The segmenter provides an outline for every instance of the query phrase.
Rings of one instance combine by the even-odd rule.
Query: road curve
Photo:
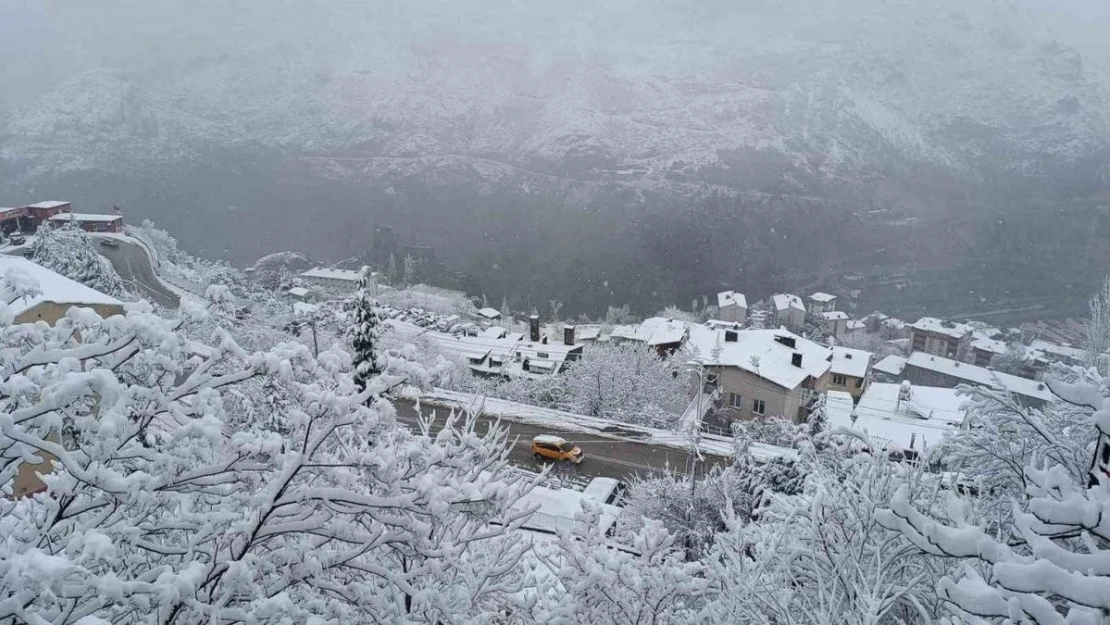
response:
[[[136,294],[168,309],[175,309],[179,307],[179,297],[163,285],[155,274],[147,251],[142,246],[114,237],[100,236],[90,232],[90,237],[96,243],[100,254],[107,258],[119,275]],[[114,247],[99,244],[99,242],[110,239],[120,244]]]

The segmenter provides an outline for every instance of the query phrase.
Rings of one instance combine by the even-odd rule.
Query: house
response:
[[[37,226],[59,214],[72,212],[72,204],[67,201],[60,201],[51,200],[34,203],[26,206],[29,216]]]
[[[738,330],[716,329],[700,324],[691,324],[685,353],[692,354],[692,361],[708,371],[707,379],[715,379],[718,391],[732,418],[748,420],[767,416],[780,415],[803,423],[807,419],[814,402],[826,388],[829,380],[832,355],[831,350],[785,330]]]
[[[800,297],[790,294],[777,294],[772,296],[772,311],[775,324],[792,328],[801,328],[805,325],[806,310],[805,306]]]
[[[7,307],[14,315],[16,324],[29,323],[43,321],[52,325],[62,318],[70,308],[75,306],[94,309],[102,318],[124,313],[124,304],[120,300],[95,290],[50,270],[20,256],[0,256],[0,276],[5,275],[12,270],[20,271],[38,282],[40,293],[34,297],[21,297],[13,300],[14,293],[0,293],[0,297],[10,302]]]
[[[846,335],[847,331],[847,325],[849,321],[848,315],[842,311],[830,311],[820,313],[825,326],[830,334],[838,338]]]
[[[583,343],[600,341],[602,329],[600,325],[591,324],[589,325],[581,325],[577,326],[577,341]]]
[[[861,320],[848,320],[845,325],[845,336],[858,336],[866,333],[867,329],[866,322]]]
[[[559,373],[567,364],[581,359],[584,345],[574,342],[574,331],[572,327],[564,329],[564,338],[562,342],[541,338],[537,340],[525,340],[521,334],[507,332],[504,328],[489,328],[478,336],[458,336],[436,331],[423,331],[419,334],[435,341],[441,352],[465,359],[468,366],[475,374],[500,377],[537,376]],[[530,319],[529,338],[540,337],[539,318],[534,316]]]
[[[66,223],[76,223],[87,232],[102,233],[106,232],[115,233],[123,233],[123,216],[115,215],[84,213],[75,213],[69,212],[55,214],[46,221],[53,226],[60,226]]]
[[[936,355],[952,359],[957,359],[970,339],[974,329],[967,325],[930,317],[923,317],[910,326],[911,347],[913,351]]]
[[[313,302],[318,300],[320,296],[317,291],[301,287],[292,287],[285,292],[292,298],[300,302]]]
[[[836,310],[836,304],[837,296],[822,292],[817,292],[809,295],[810,311],[818,313],[830,312]]]
[[[828,389],[847,392],[856,400],[863,394],[869,384],[872,354],[863,350],[834,346],[832,350],[832,356]]]
[[[1044,383],[996,371],[923,352],[913,352],[907,360],[903,373],[903,378],[916,385],[952,388],[962,384],[1004,390],[1014,394],[1021,402],[1034,407],[1040,407],[1052,401],[1054,396]]]
[[[907,358],[897,355],[888,355],[873,365],[872,370],[877,380],[883,382],[900,382],[903,378],[903,372],[907,362]]]
[[[494,321],[500,320],[502,316],[501,312],[491,307],[483,307],[476,312],[478,316],[487,320]]]
[[[962,408],[967,399],[955,389],[912,385],[904,383],[872,383],[855,404],[847,393],[830,390],[826,404],[826,416],[831,427],[845,427],[866,433],[873,443],[889,451],[899,452],[903,457],[912,458],[941,441],[946,434],[962,426],[966,420],[966,411]]]
[[[718,318],[723,321],[742,324],[746,323],[748,309],[745,295],[734,291],[724,291],[717,294],[719,313]]]
[[[1071,365],[1078,365],[1083,363],[1089,358],[1086,350],[1066,345],[1062,345],[1039,339],[1033,339],[1029,346],[1032,350],[1036,350],[1044,359]]]
[[[984,336],[976,336],[970,341],[971,353],[971,363],[983,367],[989,367],[994,357],[1005,353],[1010,349],[1006,342],[994,339]]]
[[[305,282],[318,286],[346,292],[352,292],[356,290],[362,272],[358,270],[331,268],[321,268],[317,267],[301,273],[300,276]],[[378,286],[377,273],[372,273],[367,286],[371,296],[378,296]]]
[[[610,339],[615,342],[637,342],[651,347],[663,355],[672,354],[682,346],[688,334],[688,325],[685,321],[659,317],[652,317],[639,324],[615,326],[611,332]]]

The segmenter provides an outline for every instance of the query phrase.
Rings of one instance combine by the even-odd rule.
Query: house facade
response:
[[[772,310],[774,321],[777,325],[789,328],[801,328],[805,325],[806,312],[806,308],[800,297],[790,294],[776,294],[771,297]]]
[[[748,308],[745,295],[734,291],[725,291],[717,294],[719,311],[718,318],[723,321],[742,324],[746,324]]]
[[[847,314],[841,311],[830,311],[820,313],[827,331],[835,337],[839,338],[847,335],[847,325],[849,322],[849,318]]]
[[[925,353],[952,359],[957,359],[968,343],[972,334],[972,329],[967,325],[929,317],[920,319],[909,327],[910,333],[910,343],[912,351]]]
[[[100,233],[123,233],[123,217],[119,215],[63,212],[54,215],[46,221],[53,226],[59,226],[69,223],[77,223],[85,232]]]
[[[299,275],[307,283],[336,290],[353,292],[357,289],[361,271],[348,269],[326,268],[313,268]],[[373,273],[367,286],[371,296],[377,296],[378,292],[377,273]]]
[[[809,311],[816,313],[821,313],[830,312],[836,310],[837,296],[822,292],[817,292],[809,295]]]
[[[1013,394],[1020,402],[1033,407],[1040,407],[1053,400],[1053,395],[1045,383],[993,370],[922,352],[914,352],[907,360],[902,373],[903,378],[915,385],[954,388],[962,384],[1004,390]]]
[[[746,420],[781,415],[797,422],[805,422],[816,400],[828,387],[832,354],[828,348],[784,330],[743,330],[712,327],[693,323],[689,328],[689,338],[685,348],[692,362],[704,368],[708,374],[707,379],[714,378],[722,407],[732,419]]]
[[[863,350],[834,346],[832,350],[832,358],[827,389],[846,392],[852,396],[853,400],[857,401],[867,389],[870,382],[873,355],[869,352]]]

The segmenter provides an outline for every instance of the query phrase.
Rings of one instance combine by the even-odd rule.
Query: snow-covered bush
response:
[[[648,522],[627,541],[627,549],[616,548],[601,532],[598,525],[599,509],[586,502],[573,531],[562,532],[556,545],[540,552],[540,561],[547,568],[531,610],[521,622],[560,625],[596,624],[601,625],[652,625],[666,623],[692,623],[697,621],[699,611],[712,593],[700,564],[683,562],[682,553],[673,537],[659,523]]]
[[[507,380],[475,380],[468,389],[494,397],[628,423],[668,428],[675,426],[690,400],[688,391],[689,377],[683,372],[676,359],[661,359],[654,350],[641,346],[603,343],[586,347],[581,360],[566,364],[563,372],[557,376],[523,377]]]
[[[947,568],[943,560],[920,553],[905,536],[876,522],[873,511],[887,503],[898,488],[903,488],[926,506],[937,497],[936,479],[883,459],[860,456],[846,460],[815,452],[810,447],[808,480],[803,492],[794,496],[774,496],[753,522],[738,518],[729,519],[730,530],[720,533],[707,560],[718,594],[707,610],[708,622],[762,625],[769,623],[828,623],[868,625],[933,622],[940,609],[932,588]]]
[[[0,621],[43,623],[122,623],[489,622],[524,589],[529,577],[517,568],[528,547],[515,529],[527,514],[514,508],[530,486],[506,471],[507,446],[503,430],[477,436],[472,418],[457,418],[433,438],[397,427],[388,401],[365,402],[390,382],[383,377],[357,393],[349,354],[331,349],[317,359],[302,345],[281,345],[266,353],[247,354],[226,333],[216,345],[197,345],[188,328],[206,323],[203,312],[190,310],[183,319],[164,319],[136,306],[125,315],[103,320],[90,310],[74,309],[55,325],[0,326],[0,482],[7,490],[0,506]],[[40,494],[13,499],[16,475],[44,459],[50,463]],[[0,317],[10,324],[12,315],[0,304]]]
[[[1025,468],[1040,466],[1047,462],[1067,471],[1078,484],[1085,479],[1094,447],[1090,409],[1064,401],[1056,401],[1042,408],[1029,407],[1009,393],[983,388],[966,388],[969,397],[967,427],[948,432],[942,441],[930,451],[929,460],[959,474],[961,479],[974,485],[980,493],[977,503],[993,526],[1005,532],[1011,516],[1013,500],[1024,500],[1029,487]],[[1099,382],[1092,372],[1080,368],[1056,367],[1046,379],[1046,386],[1055,392],[1077,382],[1096,386]]]
[[[69,223],[59,228],[44,227],[40,229],[31,247],[31,259],[38,264],[98,291],[112,296],[124,298],[128,296],[122,280],[108,260],[99,254],[87,234],[75,223]]]

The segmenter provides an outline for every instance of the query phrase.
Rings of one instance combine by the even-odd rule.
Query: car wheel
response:
[[[540,462],[544,459],[543,458],[539,453],[534,453],[534,458],[536,462]]]

